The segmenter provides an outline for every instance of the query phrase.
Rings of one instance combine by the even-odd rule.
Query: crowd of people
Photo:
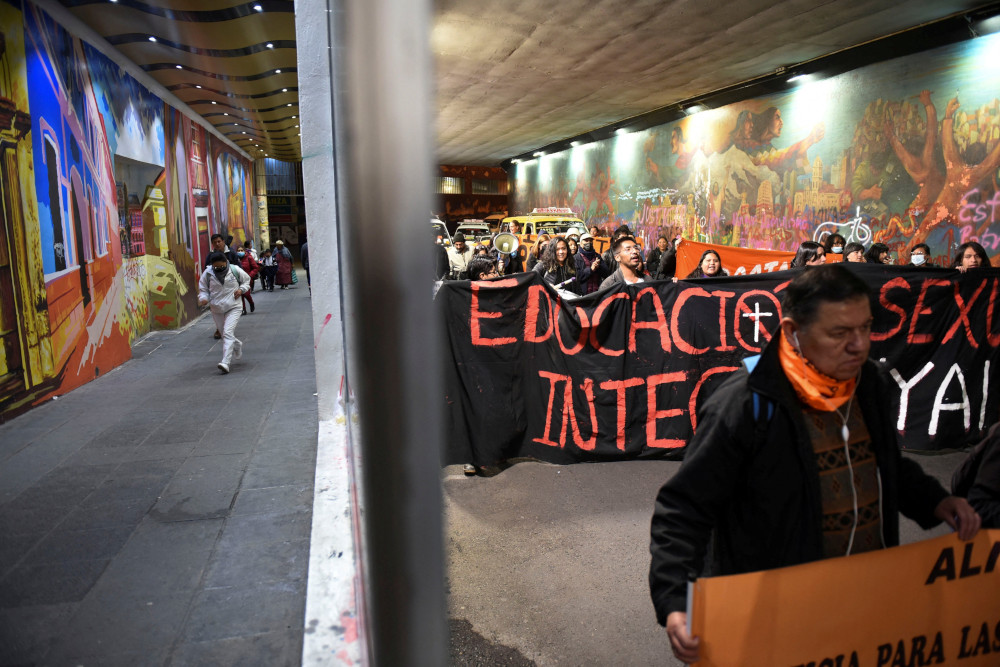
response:
[[[249,240],[233,250],[233,236],[223,237],[220,233],[211,236],[211,251],[206,259],[206,266],[199,279],[198,306],[208,307],[216,324],[214,339],[222,339],[222,360],[216,365],[222,373],[229,373],[232,361],[242,357],[243,343],[234,335],[240,316],[255,312],[255,303],[253,297],[255,283],[259,277],[261,290],[273,292],[276,284],[284,291],[297,282],[292,255],[280,238],[271,247],[258,254]],[[308,271],[308,248],[305,242],[300,248],[304,268]]]
[[[645,253],[626,224],[616,228],[610,236],[612,244],[602,256],[593,248],[594,238],[606,236],[595,224],[586,233],[555,236],[543,233],[538,235],[524,253],[504,253],[497,250],[487,238],[471,245],[462,233],[455,234],[451,249],[436,243],[435,279],[482,279],[484,275],[506,275],[534,270],[549,283],[567,292],[582,296],[617,282],[633,283],[648,280],[711,278],[729,275],[718,252],[710,249],[703,252],[696,268],[685,276],[676,276],[676,245],[681,236],[675,233],[661,234]],[[881,243],[873,243],[868,247],[856,242],[848,242],[841,234],[830,234],[823,242],[803,241],[788,268],[822,265],[830,254],[841,255],[844,262],[854,263],[895,264],[890,247]],[[984,247],[973,240],[960,245],[949,267],[963,272],[969,269],[992,266]],[[931,267],[930,248],[926,243],[918,243],[910,251],[909,267]],[[476,263],[477,271],[471,270],[473,257],[489,261]]]

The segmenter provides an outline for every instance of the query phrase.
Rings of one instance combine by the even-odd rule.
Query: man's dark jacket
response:
[[[778,356],[779,333],[765,349],[752,374],[742,368],[725,381],[698,412],[696,433],[688,445],[681,469],[659,491],[652,521],[650,589],[659,624],[664,625],[668,613],[686,610],[686,583],[701,573],[709,536],[715,526],[712,575],[723,575],[765,570],[823,559],[821,523],[822,511],[817,464],[797,396],[781,368]],[[864,365],[854,400],[861,409],[877,460],[881,483],[882,534],[886,547],[899,545],[899,511],[927,529],[940,522],[932,513],[947,492],[915,462],[902,457],[896,444],[894,418],[887,399],[893,394],[878,366],[869,361]],[[761,395],[759,414],[767,428],[762,438],[755,437],[753,393]],[[769,422],[765,409],[769,401],[775,408]]]

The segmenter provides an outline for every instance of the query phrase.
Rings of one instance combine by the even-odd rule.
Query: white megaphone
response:
[[[518,238],[513,234],[509,232],[497,233],[493,238],[492,243],[498,252],[512,255],[516,253],[520,244]]]

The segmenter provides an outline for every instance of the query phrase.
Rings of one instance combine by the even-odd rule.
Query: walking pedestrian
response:
[[[214,252],[208,255],[209,265],[200,276],[198,302],[200,306],[209,306],[218,331],[222,332],[223,350],[222,359],[217,366],[223,373],[229,373],[232,359],[241,359],[243,343],[235,337],[235,332],[241,313],[241,297],[250,290],[250,276],[240,268],[230,263],[224,253]]]
[[[245,248],[241,248],[237,253],[241,268],[247,273],[250,278],[250,287],[249,292],[243,295],[243,308],[242,313],[246,315],[246,305],[249,303],[251,313],[255,312],[255,306],[252,295],[253,289],[253,283],[259,272],[259,264],[254,258],[251,253],[247,252]]]
[[[275,259],[276,271],[274,282],[283,290],[288,288],[292,283],[292,272],[293,270],[291,253],[284,245],[283,241],[279,239],[276,242],[274,251],[271,256]]]

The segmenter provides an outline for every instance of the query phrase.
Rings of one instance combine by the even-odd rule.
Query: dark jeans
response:
[[[262,284],[262,289],[265,289],[269,291],[273,291],[275,278],[277,271],[277,267],[271,266],[263,267]]]

